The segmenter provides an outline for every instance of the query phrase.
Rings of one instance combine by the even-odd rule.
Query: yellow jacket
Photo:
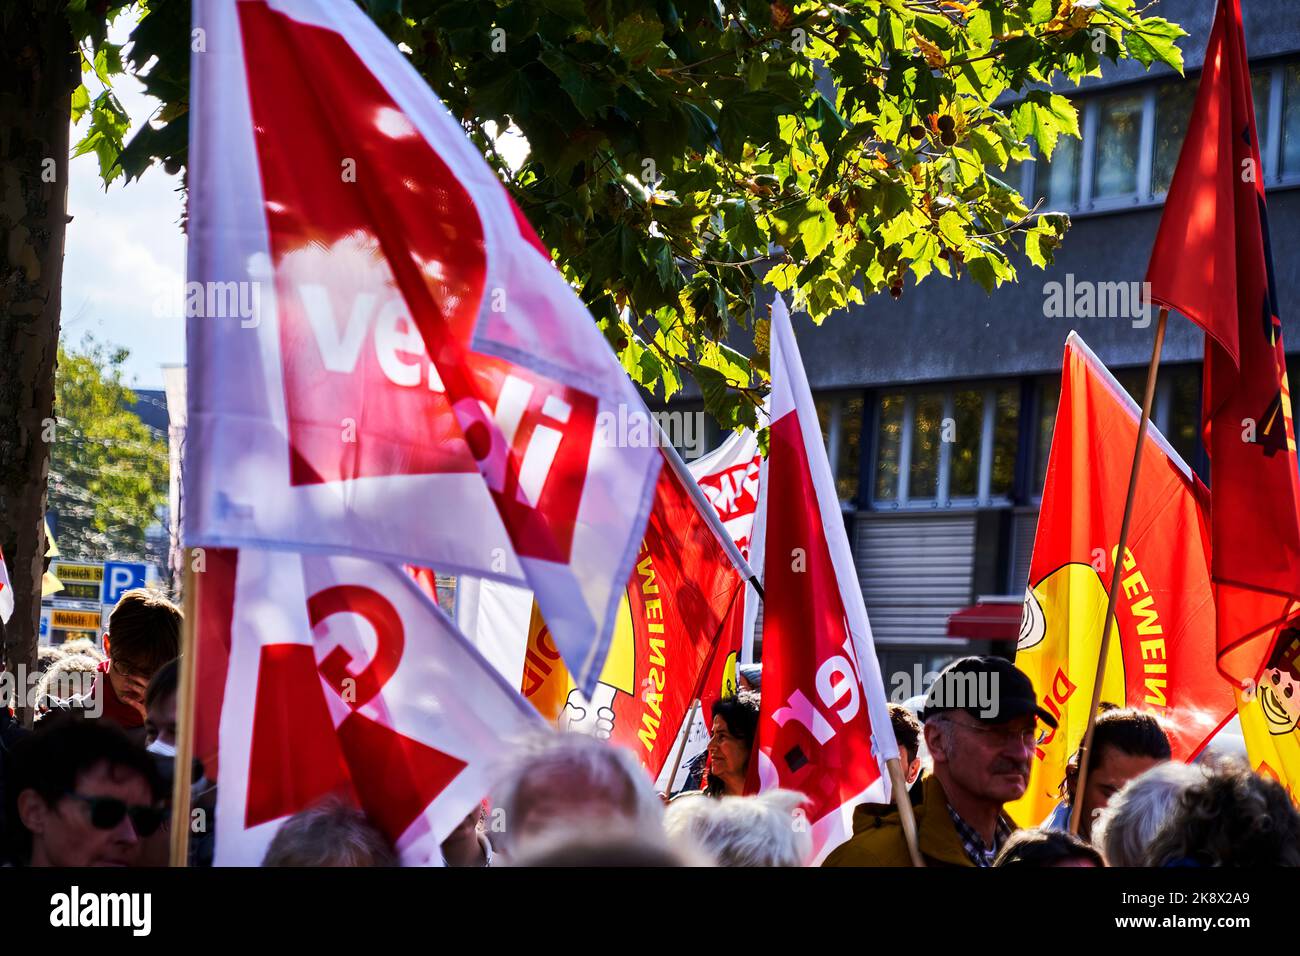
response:
[[[853,836],[829,855],[822,865],[829,867],[910,867],[911,863],[897,807],[893,805],[865,804],[855,808],[853,820]],[[946,797],[937,778],[932,774],[923,779],[918,801],[914,790],[913,805],[917,824],[919,848],[927,867],[974,867],[947,809]]]

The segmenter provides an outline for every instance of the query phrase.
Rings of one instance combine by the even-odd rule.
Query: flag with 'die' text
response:
[[[1025,795],[1006,809],[1021,826],[1038,826],[1059,802],[1068,759],[1079,746],[1085,733],[1141,409],[1073,332],[1066,343],[1060,395],[1037,528],[1015,664],[1030,677],[1043,707],[1058,718],[1056,730],[1042,727]],[[1214,667],[1215,614],[1208,569],[1208,529],[1204,509],[1206,490],[1157,429],[1149,425],[1144,448],[1100,697],[1103,704],[1142,709],[1157,716],[1169,737],[1174,760],[1192,760],[1233,713],[1232,691]]]

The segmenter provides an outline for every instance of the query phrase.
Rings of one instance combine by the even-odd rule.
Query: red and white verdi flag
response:
[[[0,551],[0,623],[8,623],[15,609],[15,602],[11,582],[2,551]]]
[[[743,557],[748,561],[750,541],[758,502],[761,472],[763,461],[755,431],[733,432],[715,451],[688,463],[689,470],[716,511],[723,525],[737,545]]]
[[[396,846],[405,865],[441,864],[440,843],[490,789],[490,775],[516,742],[546,727],[533,709],[475,650],[411,577],[398,568],[347,557],[323,557],[248,549],[215,563],[202,575],[200,668],[209,652],[218,658],[228,645],[229,656],[219,721],[220,762],[216,864],[259,865],[275,833],[288,817],[333,794],[359,806]],[[197,751],[207,758],[207,742],[200,731]]]
[[[661,457],[651,441],[629,446],[620,436],[651,432],[643,403],[595,324],[501,184],[453,118],[399,52],[354,4],[322,0],[196,0],[192,82],[188,296],[189,394],[186,533],[187,543],[354,554],[529,585],[579,686],[592,687],[606,658],[613,622],[649,513]]]
[[[852,834],[852,809],[860,803],[887,803],[891,795],[885,760],[898,754],[871,632],[816,411],[785,304],[778,295],[771,311],[771,422],[767,464],[763,687],[758,738],[759,789],[778,786],[799,791],[809,798],[804,810],[810,823],[816,864]]]

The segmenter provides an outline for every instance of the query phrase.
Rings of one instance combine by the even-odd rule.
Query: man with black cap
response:
[[[919,848],[927,866],[989,867],[1016,825],[1002,812],[1003,805],[1024,795],[1039,732],[1038,720],[1055,729],[1057,720],[1039,704],[1030,679],[1005,659],[993,657],[965,657],[949,665],[938,676],[927,695],[921,716],[934,770],[913,791]],[[825,866],[911,866],[899,814],[894,806],[862,805],[854,811],[854,835],[826,858]]]

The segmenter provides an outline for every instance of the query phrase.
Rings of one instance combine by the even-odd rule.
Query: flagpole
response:
[[[682,740],[677,750],[671,773],[667,779],[665,791],[666,796],[671,797],[673,785],[679,769],[689,737],[690,731],[701,704],[700,698],[696,697],[683,725]]]
[[[190,824],[194,726],[194,683],[196,648],[198,578],[193,569],[193,550],[186,548],[183,552],[186,562],[183,574],[183,615],[176,709],[176,735],[172,800],[170,865],[174,867],[188,866]]]
[[[899,758],[895,756],[887,759],[886,763],[891,781],[891,789],[895,803],[899,810],[903,832],[913,867],[925,867],[924,860],[919,851],[918,834],[913,808]]]
[[[1080,751],[1079,766],[1072,801],[1069,833],[1077,835],[1081,824],[1083,797],[1087,781],[1088,761],[1102,689],[1111,631],[1114,621],[1123,565],[1146,433],[1149,423],[1169,309],[1162,307],[1159,312],[1152,354],[1150,361],[1123,517],[1113,563],[1107,606],[1100,643],[1098,660],[1087,724]]]

